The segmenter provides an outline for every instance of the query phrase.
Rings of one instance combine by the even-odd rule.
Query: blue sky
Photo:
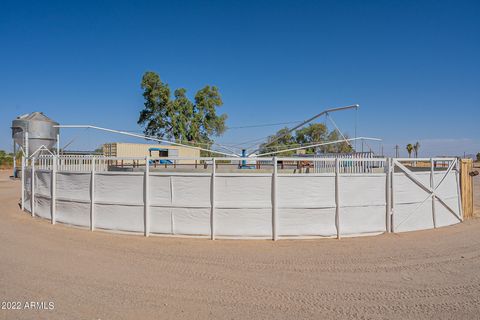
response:
[[[156,71],[172,88],[185,87],[190,95],[207,84],[219,86],[224,102],[222,111],[228,114],[229,127],[302,120],[327,108],[359,103],[361,107],[358,113],[358,135],[384,138],[384,152],[391,154],[395,144],[401,145],[402,155],[406,155],[404,145],[420,140],[422,156],[479,152],[480,82],[480,1],[138,1],[56,1],[1,1],[0,9],[0,149],[11,149],[10,123],[18,115],[38,110],[63,124],[90,124],[124,130],[141,131],[136,123],[142,104],[140,81],[144,71]],[[63,130],[63,143],[80,134],[72,149],[93,148],[107,141],[124,140],[120,137],[81,130]],[[218,142],[238,143],[271,134],[281,127],[230,129]],[[350,135],[354,134],[355,112],[344,112],[333,115],[340,128]]]

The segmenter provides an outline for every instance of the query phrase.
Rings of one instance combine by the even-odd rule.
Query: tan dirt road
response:
[[[26,301],[54,303],[54,310],[0,310],[0,319],[271,319],[346,319],[350,318],[379,319],[478,319],[480,315],[480,219],[471,220],[459,225],[427,231],[338,240],[258,241],[183,239],[138,236],[96,232],[59,225],[52,226],[48,221],[32,218],[18,209],[19,181],[10,181],[4,171],[0,176],[0,295],[1,301],[20,301],[23,307]]]

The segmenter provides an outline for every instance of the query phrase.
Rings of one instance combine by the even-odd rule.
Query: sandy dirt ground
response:
[[[10,181],[4,171],[0,176],[0,295],[2,302],[20,301],[23,310],[0,310],[0,319],[273,319],[478,319],[480,315],[480,219],[474,219],[454,226],[426,231],[336,240],[270,241],[208,240],[134,236],[91,231],[59,225],[52,226],[48,221],[32,218],[18,209],[19,181]],[[54,303],[53,310],[23,309],[27,301]],[[477,179],[477,204],[479,199]]]

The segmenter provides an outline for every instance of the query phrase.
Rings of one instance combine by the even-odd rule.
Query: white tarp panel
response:
[[[143,205],[144,201],[143,199],[144,187],[143,188],[144,180],[144,175],[141,173],[137,174],[127,173],[117,173],[113,174],[109,173],[95,173],[95,203],[110,204],[120,204]]]
[[[394,199],[395,203],[394,216],[394,231],[397,232],[430,229],[434,227],[434,220],[432,206],[432,199],[428,198],[430,194],[409,178],[404,172],[394,174]],[[439,171],[435,172],[434,177],[435,186],[438,186],[436,194],[448,204],[455,212],[459,216],[460,210],[458,200],[458,172],[453,170],[444,178],[446,171]],[[437,199],[435,202],[435,219],[437,227],[445,226],[457,223],[460,220]],[[430,172],[414,172],[415,177],[428,187],[430,186]]]
[[[218,208],[215,212],[215,233],[219,236],[232,236],[263,237],[272,237],[272,209],[263,209],[259,208],[253,209],[232,209]]]
[[[335,208],[317,208],[313,209],[301,208],[278,208],[278,220],[277,231],[279,236],[332,236],[336,235],[335,218]]]
[[[319,176],[297,175],[284,176],[282,175],[277,177],[277,192],[278,208],[328,208],[335,207],[335,176]]]
[[[68,172],[58,172],[56,175],[56,182],[57,190],[56,195],[58,199],[87,201],[90,201],[90,187],[91,175],[90,173]]]
[[[210,235],[210,208],[173,208],[172,211],[173,212],[172,219],[173,226],[172,228],[174,234],[195,235]]]
[[[144,206],[113,205],[95,204],[95,228],[99,228],[112,230],[123,231],[144,232]]]
[[[170,234],[174,234],[173,229],[173,208],[169,207],[150,207],[150,233]]]
[[[156,175],[152,174],[149,177],[149,182],[150,186],[149,187],[150,205],[154,206],[158,205],[167,206],[171,206],[172,202],[171,185],[171,176]]]
[[[246,175],[239,176],[216,176],[215,195],[216,208],[233,208],[237,209],[246,208],[271,208],[271,191],[272,179],[271,175],[261,176]]]
[[[278,216],[277,231],[279,236],[291,236],[295,235],[308,236],[329,236],[336,235],[335,218],[335,177],[330,175],[324,176],[292,175],[281,175],[277,177],[277,184]]]
[[[42,195],[46,197],[50,197],[51,195],[51,174],[50,172],[42,171],[35,171],[35,193],[39,195]]]
[[[460,217],[459,201],[458,194],[458,187],[459,179],[457,171],[452,170],[445,178],[443,182],[438,186],[436,193],[448,206],[454,210],[458,217]],[[436,199],[435,204],[436,225],[439,227],[454,224],[459,222],[459,219],[455,215]],[[437,186],[441,181],[446,172],[439,172],[435,174],[435,182]]]
[[[394,231],[398,232],[418,230],[429,229],[433,228],[433,220],[431,199],[423,202],[430,194],[426,191],[408,177],[406,173],[401,172],[399,173],[394,173],[393,181],[394,197]],[[422,183],[428,186],[430,185],[430,172],[416,172],[415,175]]]
[[[150,232],[154,233],[171,234],[200,235],[210,235],[210,220],[211,202],[210,197],[211,179],[211,175],[171,175],[173,176],[151,174],[150,179],[149,193],[150,197]]]
[[[339,214],[340,230],[340,234],[345,235],[380,232],[386,231],[386,174],[367,174],[353,175],[340,175],[339,180],[339,197],[340,209]]]
[[[86,227],[90,227],[90,203],[84,203],[80,202],[59,200],[57,198],[56,205],[56,221],[68,224]]]
[[[35,215],[46,219],[51,219],[51,207],[50,202],[51,204],[50,198],[36,193],[35,198]]]
[[[25,176],[24,180],[25,186],[24,202],[24,206],[27,211],[31,212],[31,168],[27,167],[25,171]]]
[[[272,216],[271,191],[272,179],[271,175],[249,175],[235,176],[225,175],[216,177],[215,194],[215,233],[219,236],[250,236],[271,237],[272,231]]]
[[[173,205],[177,207],[211,207],[210,194],[210,190],[211,176],[171,176],[172,181]]]
[[[36,170],[35,173],[35,214],[43,218],[51,219],[51,203],[50,199],[51,195],[51,173],[44,171]]]
[[[351,235],[384,232],[386,231],[386,210],[385,206],[356,206],[354,207],[342,207],[340,210],[340,216],[339,220],[340,226],[340,231],[341,235]]]

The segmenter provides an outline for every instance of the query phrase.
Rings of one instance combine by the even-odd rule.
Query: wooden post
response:
[[[468,219],[473,218],[473,178],[470,174],[473,170],[473,163],[472,159],[461,159],[460,179],[461,191],[461,203],[463,214],[463,219]]]

